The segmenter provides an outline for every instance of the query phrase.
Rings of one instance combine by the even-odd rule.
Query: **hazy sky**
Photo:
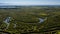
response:
[[[0,5],[60,5],[60,0],[0,0]]]

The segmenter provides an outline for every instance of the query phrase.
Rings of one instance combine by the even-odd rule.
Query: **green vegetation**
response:
[[[0,29],[1,31],[5,31],[10,33],[13,34],[13,33],[16,34],[26,33],[31,32],[43,32],[43,31],[48,29],[52,27],[60,26],[60,8],[59,7],[55,8],[57,7],[42,7],[38,6],[40,7],[28,7],[14,8],[10,8],[0,9],[0,26],[1,24]],[[6,29],[7,25],[7,24],[3,22],[7,17],[11,17],[11,19],[9,23],[10,23],[8,29]],[[40,21],[39,18],[46,18],[47,16],[47,18],[44,22],[40,23],[38,22]],[[14,25],[15,23],[16,25],[17,26]],[[15,27],[14,28],[14,26],[15,26]]]

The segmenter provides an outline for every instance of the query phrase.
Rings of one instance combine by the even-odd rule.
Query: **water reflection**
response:
[[[41,23],[45,21],[46,19],[47,21],[47,17],[45,18],[39,18],[39,23]]]
[[[39,21],[40,23],[44,22],[44,19],[40,18],[39,17]]]
[[[9,23],[11,18],[12,17],[7,17],[4,21],[5,23]]]
[[[4,21],[4,23],[8,24],[7,25],[6,29],[8,29],[10,22],[9,24],[11,17],[7,17]]]

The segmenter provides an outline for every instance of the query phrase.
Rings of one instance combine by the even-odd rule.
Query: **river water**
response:
[[[4,23],[8,24],[7,25],[6,29],[8,29],[10,23],[11,17],[7,17],[4,21]],[[16,25],[17,24],[12,24],[15,26],[13,26],[15,29]]]
[[[9,24],[11,17],[7,17],[4,21],[4,23],[8,24],[7,25],[6,29],[8,29],[10,22]]]
[[[12,17],[8,17],[3,21],[7,24],[8,24],[11,18]]]
[[[44,22],[44,19],[40,18],[39,17],[39,21],[40,23]]]
[[[45,21],[46,19],[47,21],[47,17],[45,18],[39,18],[39,23],[41,23]]]

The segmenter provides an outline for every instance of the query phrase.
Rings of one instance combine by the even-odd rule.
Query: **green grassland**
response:
[[[13,34],[18,34],[30,32],[43,32],[43,31],[48,29],[52,26],[60,26],[60,8],[59,7],[55,8],[57,7],[44,7],[38,6],[40,7],[27,7],[13,8],[9,8],[1,9],[0,7],[0,29],[1,31],[5,31],[10,33],[12,34],[15,33]],[[7,24],[3,22],[6,17],[10,17],[9,16],[11,17],[11,21],[9,22],[10,24],[8,28],[7,30],[6,28]],[[46,18],[47,16],[47,21],[46,19],[43,23],[39,23],[39,18]],[[14,29],[14,24],[16,24],[16,27]]]

